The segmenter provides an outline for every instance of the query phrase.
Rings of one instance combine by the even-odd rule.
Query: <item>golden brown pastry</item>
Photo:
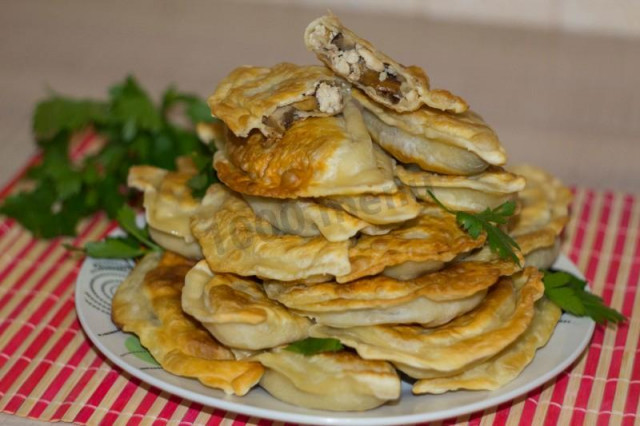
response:
[[[348,91],[345,82],[322,66],[300,66],[290,63],[280,63],[271,68],[247,66],[237,68],[221,81],[213,94],[207,99],[213,115],[223,120],[237,137],[247,137],[253,129],[258,129],[265,137],[279,137],[297,120],[312,117],[336,115],[342,111]]]
[[[448,262],[458,255],[483,245],[485,240],[484,234],[474,239],[465,232],[461,230],[456,221],[454,216],[437,207],[426,206],[421,215],[384,235],[373,236],[363,235],[349,248],[350,272],[337,277],[338,282],[348,282],[362,277],[381,273],[399,279],[410,279],[442,267],[444,262]],[[406,269],[401,267],[408,264]]]
[[[394,368],[388,363],[381,361],[367,361],[349,352],[328,352],[307,356],[281,349],[259,354],[254,358],[263,364],[266,370],[259,384],[276,398],[295,405],[309,408],[336,411],[361,411],[374,408],[400,397],[401,385],[400,380]]]
[[[409,376],[420,379],[445,376],[457,374],[496,355],[523,334],[529,326],[534,315],[534,304],[543,294],[542,274],[534,268],[527,268],[516,276],[502,278],[490,291],[477,308],[439,327],[427,328],[416,325],[381,325],[340,328],[319,325],[311,327],[310,334],[315,337],[330,337],[340,339],[343,344],[355,348],[360,356],[364,358],[390,361]]]
[[[309,237],[321,235],[330,241],[344,241],[354,236],[359,232],[370,233],[384,233],[389,231],[380,227],[376,227],[338,208],[333,208],[319,203],[312,199],[277,199],[244,195],[243,197],[251,207],[257,216],[265,220],[286,234],[291,234]]]
[[[139,338],[141,343],[167,372],[181,376],[196,378],[207,386],[220,389],[229,394],[244,395],[258,382],[264,371],[260,363],[235,360],[232,352],[218,342],[196,321],[182,312],[181,305],[181,294],[185,275],[193,265],[192,261],[170,252],[163,253],[153,253],[145,256],[117,289],[112,302],[112,318],[115,324],[125,331],[135,333]]]
[[[334,15],[327,15],[319,18],[310,23],[305,32],[305,43],[308,49],[316,54],[318,58],[336,73],[361,89],[375,101],[399,112],[412,111],[425,104],[437,109],[448,110],[459,113],[468,109],[466,102],[461,98],[443,90],[430,90],[428,77],[423,70],[415,66],[405,67],[378,50],[369,42],[349,30]]]
[[[264,283],[265,290],[270,298],[277,300],[294,311],[313,318],[317,323],[337,327],[349,327],[379,324],[403,324],[418,323],[424,326],[435,326],[443,324],[474,308],[482,301],[488,289],[503,275],[510,275],[519,269],[513,262],[496,260],[491,262],[464,262],[450,265],[439,271],[426,274],[412,280],[402,281],[383,276],[368,277],[347,283],[328,282],[312,284],[268,281]]]
[[[216,120],[196,126],[201,141],[217,148],[211,163],[221,183],[211,185],[202,200],[193,199],[188,181],[199,173],[192,160],[179,159],[177,172],[139,165],[130,169],[129,186],[143,191],[147,222],[153,239],[170,251],[145,255],[113,296],[112,319],[121,329],[135,334],[165,370],[231,394],[244,395],[257,383],[279,400],[306,408],[339,411],[364,411],[399,399],[401,392],[400,372],[414,379],[413,393],[440,393],[460,389],[496,389],[514,379],[548,341],[562,311],[544,297],[541,268],[549,266],[558,255],[560,235],[566,225],[571,194],[555,178],[535,168],[523,166],[505,172],[506,154],[494,130],[457,95],[430,88],[428,76],[421,68],[399,64],[329,15],[313,21],[305,30],[305,43],[327,67],[280,63],[272,67],[238,66],[222,81],[207,101]],[[514,199],[519,207],[508,223],[499,225],[520,244],[516,262],[498,258],[483,231],[476,239],[464,230],[450,210],[476,212],[495,207]],[[348,349],[307,356],[288,351],[287,345],[311,336],[339,339]]]
[[[560,308],[544,297],[536,302],[535,309],[535,314],[532,322],[525,332],[515,341],[493,358],[469,368],[458,374],[450,376],[419,380],[414,384],[412,389],[415,394],[422,394],[426,393],[437,394],[460,389],[479,390],[495,390],[505,385],[516,378],[532,360],[537,350],[547,343],[553,332],[562,312]]]
[[[382,152],[376,153],[370,137],[362,121],[361,113],[353,103],[348,103],[340,116],[313,118],[295,122],[277,142],[267,140],[262,134],[255,132],[244,138],[238,138],[231,134],[227,135],[226,142],[220,145],[214,157],[214,165],[220,180],[232,189],[243,194],[277,198],[317,197],[333,195],[349,195],[367,193],[392,193],[397,190],[393,177],[392,160]]]
[[[331,242],[321,236],[305,237],[284,234],[275,228],[268,222],[258,217],[244,200],[237,194],[220,184],[213,184],[202,200],[202,204],[192,219],[191,226],[192,232],[202,247],[204,256],[212,271],[233,273],[244,276],[253,276],[284,281],[326,277],[345,274],[350,271],[348,248],[349,241]]]
[[[480,173],[491,165],[498,166],[504,165],[506,161],[506,154],[495,132],[484,122],[480,116],[471,111],[460,114],[454,114],[425,107],[410,113],[399,113],[383,107],[373,102],[357,90],[353,90],[352,95],[364,108],[363,119],[374,141],[382,147],[400,162],[417,165],[424,170],[447,174],[468,175]]]
[[[515,173],[525,178],[526,186],[519,194],[518,198],[522,206],[520,213],[512,230],[512,235],[520,235],[530,231],[547,227],[559,234],[569,220],[569,208],[572,198],[570,190],[562,185],[558,179],[541,169],[530,165],[520,165],[509,168]]]
[[[281,305],[267,297],[261,285],[253,280],[226,273],[213,273],[204,260],[199,262],[186,274],[184,288],[182,294],[182,309],[201,323],[217,340],[234,349],[257,350],[271,348],[306,338],[310,324],[308,319],[291,312]]]
[[[414,165],[403,166],[396,165],[396,175],[403,184],[408,186],[417,198],[430,203],[435,202],[428,192],[431,191],[440,202],[450,209],[477,212],[483,211],[487,208],[494,208],[508,201],[515,200],[517,193],[525,187],[524,178],[498,167],[492,167],[478,174],[469,176],[456,176],[439,174],[422,170]]]
[[[399,186],[399,190],[393,194],[369,194],[336,196],[326,197],[319,200],[321,203],[341,209],[369,223],[384,226],[398,224],[414,218],[420,214],[422,207],[417,201],[409,189],[403,186]]]
[[[569,219],[569,208],[572,198],[571,192],[556,178],[535,166],[521,165],[510,169],[526,179],[526,188],[518,193],[518,201],[521,208],[513,223],[509,232],[519,244],[525,257],[526,264],[543,269],[549,268],[554,262],[560,251],[560,236]]]
[[[150,166],[134,166],[130,168],[128,176],[128,186],[144,192],[144,204],[146,220],[151,238],[162,247],[190,258],[197,259],[202,258],[202,253],[190,230],[190,217],[200,204],[192,195],[187,182],[198,173],[193,163],[189,158],[184,157],[177,160],[178,168],[176,172]]]

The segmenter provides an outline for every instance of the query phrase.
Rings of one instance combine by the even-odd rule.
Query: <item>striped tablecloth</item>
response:
[[[82,424],[200,424],[267,425],[280,423],[217,410],[170,395],[129,376],[105,360],[83,334],[75,312],[73,299],[74,285],[81,261],[62,246],[63,240],[38,241],[12,220],[0,218],[0,410],[20,416],[49,421],[64,421]],[[595,293],[602,295],[606,302],[628,316],[629,321],[621,326],[598,327],[586,353],[579,361],[552,381],[522,397],[494,408],[441,422],[448,425],[459,424],[484,425],[521,424],[575,425],[638,424],[640,389],[640,293],[638,287],[640,272],[640,196],[609,191],[596,191],[586,188],[575,188],[572,219],[567,230],[564,251],[588,278]],[[102,237],[114,227],[104,216],[98,215],[84,223],[73,243],[79,245]],[[17,177],[0,192],[2,198],[16,189]]]

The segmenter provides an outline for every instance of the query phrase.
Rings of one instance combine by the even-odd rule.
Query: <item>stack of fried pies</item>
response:
[[[243,66],[230,71],[207,100],[216,121],[198,126],[202,141],[216,147],[211,162],[219,182],[210,186],[202,198],[195,198],[188,183],[199,171],[188,158],[176,159],[176,169],[171,171],[142,165],[130,169],[129,186],[142,192],[147,224],[152,238],[165,250],[142,258],[113,298],[113,321],[124,330],[135,334],[165,370],[230,394],[243,395],[258,385],[280,400],[305,407],[330,410],[366,410],[401,398],[401,379],[410,381],[414,394],[498,388],[516,378],[550,337],[561,311],[544,297],[541,269],[549,267],[558,255],[562,231],[568,220],[571,193],[552,176],[532,166],[508,167],[506,152],[494,130],[459,96],[431,86],[427,74],[419,67],[402,65],[344,26],[333,14],[314,20],[306,29],[304,42],[320,61],[318,65],[277,64],[271,67]],[[473,236],[458,223],[455,212],[478,213],[514,202],[516,212],[500,228],[519,244],[513,258],[500,257],[491,247],[485,232]],[[341,349],[309,354],[291,350],[292,343],[339,341]]]

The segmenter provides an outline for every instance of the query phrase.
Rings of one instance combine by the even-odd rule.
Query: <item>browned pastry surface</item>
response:
[[[392,160],[383,153],[376,152],[358,109],[354,104],[347,104],[343,114],[338,116],[313,118],[295,122],[278,141],[269,140],[258,132],[253,132],[246,138],[239,138],[229,132],[224,143],[219,146],[214,158],[214,166],[221,181],[235,191],[245,194],[277,198],[315,197],[331,195],[349,195],[353,194],[395,192],[396,188],[393,178]]]
[[[263,373],[263,367],[255,362],[235,360],[232,352],[214,339],[201,325],[182,311],[181,304],[181,294],[185,276],[194,262],[170,252],[164,254],[152,253],[143,258],[129,276],[118,288],[113,298],[112,307],[112,320],[121,328],[138,336],[142,345],[148,349],[152,355],[165,370],[176,375],[196,378],[208,386],[221,389],[226,393],[244,395],[258,382]]]
[[[252,129],[257,129],[266,137],[278,137],[297,120],[315,116],[326,116],[338,114],[342,111],[347,93],[346,83],[322,66],[301,66],[289,63],[280,63],[271,68],[263,67],[244,66],[235,69],[221,81],[213,94],[207,101],[214,115],[224,121],[236,136],[247,137]]]

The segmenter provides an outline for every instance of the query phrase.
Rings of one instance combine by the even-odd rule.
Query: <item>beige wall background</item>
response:
[[[640,1],[636,0],[243,0],[248,2],[296,5],[335,7],[354,11],[388,13],[416,16],[423,16],[435,19],[456,22],[472,22],[492,25],[517,26],[528,26],[533,28],[615,35],[630,37],[640,37]]]

